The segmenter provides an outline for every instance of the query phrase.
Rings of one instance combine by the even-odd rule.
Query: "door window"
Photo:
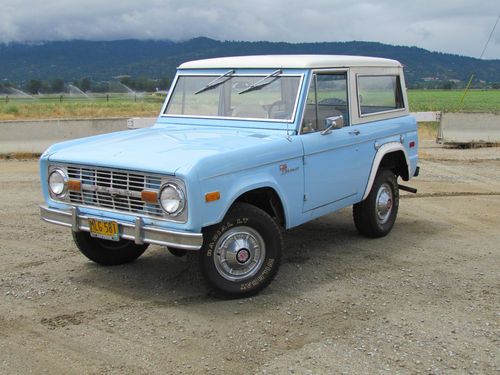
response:
[[[325,129],[326,118],[343,115],[344,126],[349,125],[349,116],[347,90],[347,77],[346,73],[319,73],[313,75],[307,98],[305,111],[302,126],[302,133],[316,132]]]

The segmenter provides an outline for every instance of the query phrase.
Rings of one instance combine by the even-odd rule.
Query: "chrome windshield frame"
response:
[[[277,119],[261,118],[239,117],[217,116],[212,116],[169,114],[165,114],[165,111],[171,99],[174,90],[180,77],[189,76],[212,76],[216,77],[221,76],[221,73],[209,72],[202,72],[198,71],[194,72],[184,71],[178,71],[171,86],[160,112],[160,118],[193,118],[197,119],[241,121],[261,122],[265,123],[290,124],[294,124],[297,116],[299,102],[304,82],[305,72],[289,73],[283,73],[278,77],[299,77],[299,84],[296,93],[295,101],[292,113],[290,119]],[[240,71],[239,72],[232,74],[231,77],[265,77],[269,75],[269,73],[247,73]],[[247,70],[251,70],[255,71],[255,69],[245,69]]]

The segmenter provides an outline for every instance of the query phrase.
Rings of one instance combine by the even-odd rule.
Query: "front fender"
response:
[[[213,191],[220,191],[220,200],[215,202],[205,203],[203,209],[203,221],[202,226],[204,227],[221,222],[233,204],[244,194],[253,190],[264,188],[270,188],[274,190],[279,198],[283,207],[285,220],[287,228],[294,225],[293,217],[298,217],[302,209],[303,185],[303,167],[301,157],[286,161],[287,168],[294,172],[288,173],[284,173],[280,172],[280,163],[274,163],[256,168],[218,177],[203,181],[201,191],[203,199],[206,193]]]

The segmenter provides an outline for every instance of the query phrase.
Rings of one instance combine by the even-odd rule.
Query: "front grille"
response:
[[[161,184],[161,177],[134,172],[129,172],[121,170],[113,170],[90,167],[68,166],[67,169],[69,179],[80,180],[82,188],[80,192],[70,191],[69,196],[70,202],[81,205],[92,207],[110,209],[123,212],[134,213],[156,217],[164,217],[164,213],[158,203],[146,203],[141,200],[141,190],[148,190],[159,191]]]

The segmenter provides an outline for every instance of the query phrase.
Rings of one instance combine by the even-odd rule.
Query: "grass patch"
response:
[[[0,153],[0,160],[9,160],[13,159],[18,160],[25,160],[38,159],[41,155],[40,153],[24,152],[15,152],[13,153],[8,153],[4,154]]]
[[[14,118],[19,114],[19,110],[20,111],[18,106],[13,104],[7,104],[2,108],[1,113],[5,115],[6,116]]]
[[[456,112],[460,111],[460,102],[463,95],[463,90],[408,90],[408,98],[411,112],[433,111]],[[470,90],[465,97],[463,104],[462,112],[500,112],[500,90]]]
[[[438,132],[439,124],[438,122],[421,122],[419,123],[418,124],[418,133],[419,139],[436,139],[437,137]]]
[[[86,99],[80,99],[64,98],[61,102],[58,96],[30,99],[21,99],[5,101],[0,101],[0,120],[36,119],[59,118],[91,118],[114,117],[152,117],[157,116],[163,103],[164,98],[155,96],[148,96],[143,98],[137,99],[125,97],[102,97]]]
[[[9,110],[9,105],[4,105],[0,104],[0,119],[33,119],[56,118],[88,118],[111,117],[129,117],[140,116],[144,117],[157,116],[161,107],[161,103],[141,102],[110,102],[106,103],[94,102],[77,102],[55,103],[34,102],[32,103],[27,102],[15,105],[16,111]]]

